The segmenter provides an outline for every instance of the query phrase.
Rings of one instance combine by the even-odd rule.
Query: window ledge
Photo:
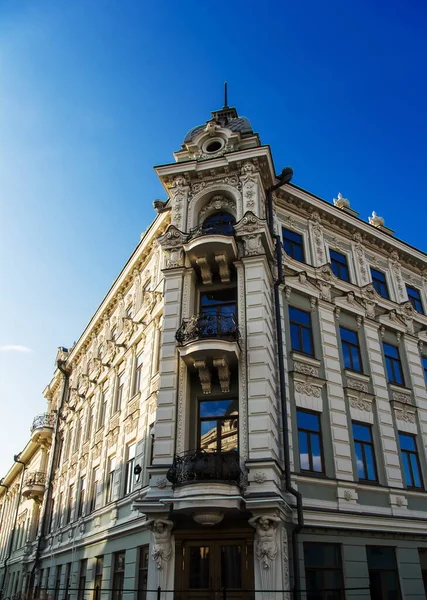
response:
[[[347,378],[354,379],[358,380],[363,382],[370,383],[371,379],[370,376],[358,371],[354,371],[349,369],[344,369],[344,372]]]
[[[309,365],[320,368],[319,367],[321,366],[321,361],[310,355],[302,353],[295,351],[291,351],[290,355],[291,355],[292,360],[295,362],[302,362]]]

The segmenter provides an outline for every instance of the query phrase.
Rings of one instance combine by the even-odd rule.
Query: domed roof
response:
[[[244,117],[239,117],[234,109],[228,109],[228,107],[224,107],[223,111],[217,111],[212,113],[212,117],[218,124],[231,130],[232,131],[240,132],[242,134],[253,133],[252,127],[248,118]],[[189,143],[195,136],[206,128],[206,123],[195,127],[188,132],[184,140],[184,144]]]

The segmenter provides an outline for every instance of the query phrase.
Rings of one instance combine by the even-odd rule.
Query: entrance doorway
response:
[[[253,551],[252,540],[234,535],[232,539],[226,539],[184,540],[176,542],[176,574],[175,599],[180,600],[222,600],[225,587],[227,600],[253,600],[254,596],[253,590],[254,586],[253,565]]]

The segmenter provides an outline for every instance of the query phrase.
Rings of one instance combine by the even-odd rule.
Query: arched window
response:
[[[224,211],[220,211],[213,214],[206,218],[202,225],[202,229],[204,234],[208,234],[233,235],[234,231],[233,226],[235,222],[235,218],[229,213]]]

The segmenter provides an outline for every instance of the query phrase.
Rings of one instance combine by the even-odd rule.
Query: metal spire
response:
[[[223,108],[228,108],[228,83],[226,82],[224,82],[224,104]]]

